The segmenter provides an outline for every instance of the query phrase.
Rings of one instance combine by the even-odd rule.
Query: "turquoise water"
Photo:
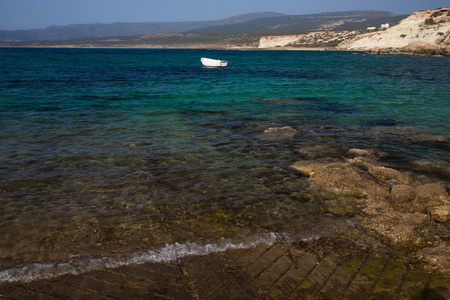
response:
[[[88,263],[100,267],[207,252],[205,245],[215,245],[216,249],[243,247],[275,238],[307,239],[324,233],[326,229],[317,229],[324,211],[298,196],[303,187],[281,191],[276,187],[297,176],[288,166],[301,159],[297,151],[303,147],[321,145],[339,146],[343,152],[351,148],[371,149],[386,152],[385,163],[407,170],[409,161],[434,159],[450,163],[450,149],[448,145],[450,107],[450,59],[438,57],[400,56],[374,56],[361,53],[309,51],[256,51],[108,49],[0,49],[0,242],[0,280],[23,279],[27,273],[22,268],[35,268],[35,276],[86,270]],[[263,132],[269,128],[290,126],[299,133],[292,138],[266,138]],[[200,66],[200,57],[218,58],[229,61],[228,67],[219,70]]]

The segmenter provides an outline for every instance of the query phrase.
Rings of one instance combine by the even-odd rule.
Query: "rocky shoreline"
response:
[[[410,54],[427,55],[432,56],[437,55],[450,56],[450,7],[440,9],[416,12],[409,17],[403,20],[397,25],[382,31],[362,35],[358,36],[353,39],[345,41],[337,47],[341,49],[369,51],[368,53],[382,54],[386,53],[393,54]]]
[[[303,188],[307,186],[308,197],[320,199],[326,212],[335,216],[350,218],[358,228],[390,247],[408,253],[414,253],[417,259],[425,261],[441,271],[450,273],[450,197],[447,191],[449,182],[439,178],[450,178],[450,165],[444,161],[430,160],[420,160],[412,162],[400,169],[387,164],[381,159],[388,154],[372,149],[344,149],[339,145],[318,144],[298,149],[297,153],[301,159],[289,166],[301,174]],[[268,128],[263,134],[261,138],[280,141],[292,139],[299,134],[298,130],[289,126]],[[443,141],[448,141],[448,137],[442,136],[412,134],[409,129],[399,130],[399,137]],[[387,128],[373,128],[369,134],[377,135],[383,133]],[[432,178],[426,174],[433,174]]]
[[[416,12],[409,17],[401,21],[396,25],[389,28],[371,32],[345,31],[321,31],[298,35],[280,36],[268,36],[260,38],[259,49],[296,49],[308,47],[318,46],[325,50],[360,51],[365,51],[371,54],[409,54],[433,56],[450,56],[450,8],[441,8],[439,9]]]
[[[441,46],[425,43],[415,42],[417,43],[412,43],[408,45],[401,48],[395,48],[391,47],[385,48],[381,48],[377,47],[367,50],[366,53],[371,54],[404,54],[411,55],[434,56],[450,56],[450,46],[446,46],[440,47]]]

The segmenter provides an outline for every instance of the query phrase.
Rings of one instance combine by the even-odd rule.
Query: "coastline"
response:
[[[197,49],[222,50],[249,51],[329,51],[352,52],[364,52],[365,54],[376,55],[409,55],[433,57],[450,57],[450,52],[446,51],[441,51],[435,47],[416,47],[394,48],[375,48],[367,50],[361,49],[351,49],[335,47],[302,47],[282,46],[263,48],[247,46],[228,46],[206,45],[176,46],[159,45],[149,46],[94,46],[72,45],[34,45],[22,46],[0,45],[0,48],[11,49],[17,48],[30,49],[180,49],[193,50]]]
[[[398,54],[432,56],[450,56],[450,8],[441,8],[416,12],[397,23],[391,24],[384,24],[379,28],[374,27],[351,30],[316,29],[306,33],[299,33],[292,35],[259,35],[249,37],[247,33],[225,36],[193,37],[189,35],[175,34],[162,34],[115,38],[83,39],[78,39],[54,41],[29,41],[11,40],[0,42],[0,47],[9,48],[56,48],[143,49],[206,49],[229,50],[323,51],[363,51],[369,54]]]
[[[0,48],[37,48],[35,49],[44,48],[50,48],[55,49],[59,48],[78,49],[202,49],[225,50],[285,50],[290,51],[294,50],[305,51],[344,51],[336,48],[324,47],[296,47],[284,46],[276,47],[262,48],[251,46],[238,46],[232,45],[228,46],[208,45],[194,45],[186,46],[174,45],[176,46],[160,45],[144,46],[140,45],[130,46],[87,46],[72,44],[74,45],[28,45],[24,46],[8,45],[0,45]]]

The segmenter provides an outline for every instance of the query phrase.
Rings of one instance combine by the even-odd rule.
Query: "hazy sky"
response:
[[[129,22],[184,21],[216,20],[240,14],[267,11],[276,12],[294,15],[338,11],[365,10],[380,10],[403,14],[409,14],[416,11],[450,6],[450,0],[0,0],[0,30],[10,30],[44,28],[51,25],[59,25],[97,23]]]

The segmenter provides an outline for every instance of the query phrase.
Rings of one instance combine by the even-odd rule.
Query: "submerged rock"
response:
[[[366,172],[357,167],[352,164],[346,163],[334,163],[317,169],[311,176],[311,180],[325,187],[331,188],[334,192],[343,193],[359,196],[376,195],[386,196],[388,192],[387,186],[383,187],[370,177],[368,176]]]
[[[444,142],[448,140],[448,137],[438,135],[434,135],[422,129],[414,127],[410,127],[406,126],[405,127],[397,126],[374,126],[367,131],[367,135],[371,138],[376,139],[400,139],[407,140],[415,142]]]
[[[432,207],[429,210],[430,215],[433,220],[440,222],[446,222],[450,220],[450,204],[445,204],[447,205],[444,205]]]
[[[290,167],[308,176],[310,176],[314,174],[319,168],[324,167],[335,161],[333,160],[328,159],[324,159],[322,160],[306,160],[298,161],[291,165]]]
[[[307,159],[312,159],[321,158],[328,157],[326,158],[335,157],[341,157],[344,152],[343,148],[337,145],[317,144],[319,145],[308,146],[298,149],[297,152],[298,153],[303,157]]]
[[[359,149],[353,148],[354,149],[349,149],[348,152],[350,155],[359,156],[368,156],[372,154],[367,150],[363,149]]]
[[[437,268],[443,271],[450,272],[450,243],[446,242],[441,242],[438,246],[434,247],[427,247],[422,249],[417,252],[417,256],[419,259],[423,259],[427,261],[433,265]]]
[[[409,164],[413,169],[419,172],[423,172],[433,174],[438,174],[446,178],[450,178],[450,164],[444,161],[440,160],[435,160],[427,159],[425,160],[418,160],[414,161]]]
[[[449,136],[437,135],[426,133],[420,133],[418,134],[413,134],[408,136],[408,139],[415,142],[425,142],[448,143],[450,140]]]
[[[404,212],[410,212],[423,211],[422,207],[421,209],[416,208],[414,202],[416,198],[416,195],[414,191],[414,188],[408,185],[400,184],[398,185],[393,185],[391,191],[389,199],[388,199],[391,206],[396,210]]]
[[[416,199],[415,200],[418,204],[422,206],[424,211],[428,212],[433,220],[440,222],[446,222],[450,220],[450,198],[446,190],[442,185],[436,184],[424,184],[426,185],[421,185],[415,188]]]
[[[337,216],[346,216],[351,217],[358,213],[359,208],[358,207],[357,203],[351,199],[347,197],[342,197],[336,199],[328,200],[324,202],[324,206],[327,212],[329,212]]]
[[[263,133],[259,135],[259,138],[263,140],[278,141],[290,139],[292,139],[298,132],[297,130],[289,126],[285,126],[283,127],[270,127],[263,132]]]
[[[433,200],[444,199],[449,196],[448,195],[445,188],[439,184],[425,184],[419,186],[415,188],[415,192],[420,199],[432,201]]]
[[[418,250],[428,246],[428,250],[423,252],[423,256],[428,255],[428,261],[433,263],[432,257],[439,257],[450,261],[450,251],[442,252],[433,248],[441,243],[439,237],[443,232],[450,237],[450,230],[439,223],[450,222],[450,199],[444,185],[437,183],[430,183],[432,179],[419,174],[402,172],[398,170],[381,165],[377,160],[378,153],[376,151],[360,149],[349,149],[343,157],[331,157],[309,160],[301,160],[291,165],[292,168],[308,176],[305,180],[310,181],[313,195],[321,195],[316,199],[322,199],[322,204],[326,212],[343,217],[358,218],[358,224],[381,240],[396,248],[404,248]],[[299,154],[309,153],[322,150],[326,152],[330,152],[330,147],[313,146],[302,149]],[[436,168],[436,164],[422,161],[422,166]],[[320,153],[313,153],[312,157],[320,157]]]
[[[383,213],[375,214],[370,220],[366,220],[366,226],[374,230],[383,237],[390,243],[395,246],[407,247],[424,245],[434,240],[433,236],[428,234],[432,228],[432,223],[430,226],[430,219],[427,214],[417,213],[403,213],[392,210],[384,210]]]
[[[391,196],[390,194],[391,203],[405,203],[413,201],[415,199],[416,195],[414,191],[414,188],[408,185],[402,184],[397,184],[399,185],[394,185],[391,190]]]
[[[410,184],[412,180],[409,176],[398,171],[394,169],[383,167],[376,166],[373,166],[369,167],[368,172],[375,177],[379,181],[384,182],[388,182],[391,184]]]
[[[384,153],[371,149],[362,149],[352,148],[347,151],[347,155],[354,158],[357,157],[362,157],[376,159],[383,156],[385,154]]]

